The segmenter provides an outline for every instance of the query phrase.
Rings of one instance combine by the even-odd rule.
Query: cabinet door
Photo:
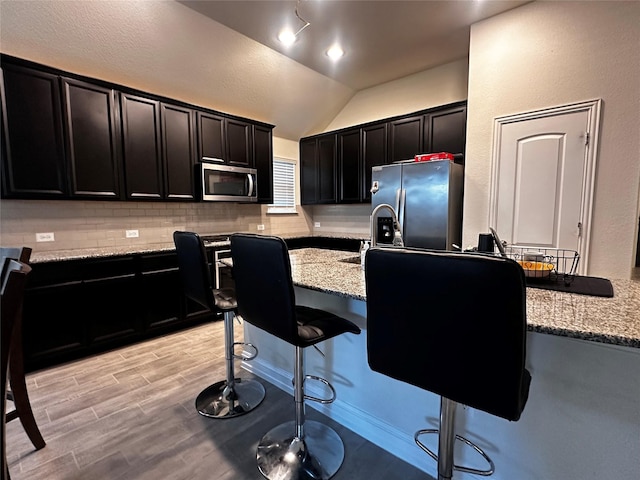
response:
[[[317,141],[314,137],[313,139],[304,139],[299,142],[300,150],[300,162],[301,204],[313,204],[317,203],[318,193],[318,166]]]
[[[194,136],[194,115],[191,109],[169,104],[161,103],[162,150],[165,179],[164,185],[165,199],[170,200],[196,200],[195,177],[195,162],[196,158]]]
[[[145,255],[141,256],[141,288],[138,302],[142,305],[144,330],[146,331],[174,325],[184,318],[183,307],[185,298],[179,275],[177,256],[176,252]]]
[[[83,282],[79,297],[79,304],[86,315],[92,318],[87,323],[89,346],[92,348],[127,337],[133,337],[141,333],[140,308],[136,294],[137,287],[136,268],[136,263],[133,255],[113,258],[100,258],[88,260],[81,262]]]
[[[422,153],[423,143],[423,115],[396,120],[389,123],[389,152],[390,156],[389,163],[402,160],[413,159],[416,154]]]
[[[224,119],[223,117],[203,112],[197,112],[198,146],[198,153],[200,160],[207,161],[213,161],[223,163],[225,158],[224,129]]]
[[[132,200],[163,199],[163,186],[162,163],[160,152],[160,125],[159,102],[146,98],[122,93],[121,100],[123,138],[123,148],[127,198]]]
[[[227,163],[231,165],[246,167],[253,167],[254,165],[252,145],[253,141],[252,135],[253,133],[252,125],[246,122],[232,119],[226,119],[225,125],[226,129],[226,157],[224,157]]]
[[[336,185],[337,183],[336,141],[336,135],[332,134],[317,138],[318,144],[318,203],[335,203],[337,199]]]
[[[460,154],[464,155],[465,151],[466,137],[466,106],[458,107],[447,109],[427,115],[424,127],[425,152],[448,152],[454,154]]]
[[[273,159],[272,136],[272,128],[255,125],[254,128],[254,155],[255,167],[257,171],[257,183],[258,203],[268,204],[273,202]]]
[[[63,78],[64,116],[67,133],[67,157],[69,161],[70,192],[73,197],[82,198],[121,199],[120,170],[120,157],[118,153],[115,108],[115,94],[114,90],[70,79]]]
[[[67,193],[67,188],[59,77],[35,70],[4,64],[2,68],[3,77],[2,102],[3,158],[2,164],[3,196],[17,198],[63,198]]]
[[[361,137],[360,128],[342,133],[338,134],[338,145],[339,185],[340,185],[338,203],[358,203],[361,199],[361,184],[362,180],[361,175]]]
[[[362,200],[367,202],[371,201],[372,167],[387,164],[387,123],[382,124],[365,127],[362,130],[362,165],[363,169],[362,176],[363,179],[361,196]]]

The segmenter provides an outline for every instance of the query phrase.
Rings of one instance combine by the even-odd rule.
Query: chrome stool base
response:
[[[218,382],[208,387],[201,392],[196,399],[195,405],[198,412],[205,417],[222,419],[225,418],[233,418],[246,414],[258,406],[265,397],[265,388],[260,382],[249,379],[236,378],[230,388],[226,380]]]
[[[258,467],[263,476],[270,480],[328,480],[338,471],[344,459],[344,445],[337,433],[331,428],[321,423],[314,421],[305,421],[304,426],[304,435],[302,439],[296,436],[296,424],[294,420],[275,427],[262,437],[257,449],[257,459]]]

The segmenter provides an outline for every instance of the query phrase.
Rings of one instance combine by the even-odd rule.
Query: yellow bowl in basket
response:
[[[523,268],[526,277],[540,278],[549,276],[554,267],[552,263],[533,261],[516,261]]]

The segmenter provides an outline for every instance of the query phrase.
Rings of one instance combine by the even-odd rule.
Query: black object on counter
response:
[[[494,253],[494,238],[492,234],[481,233],[479,234],[477,251],[481,252],[485,252]]]
[[[563,281],[557,282],[550,282],[546,280],[526,277],[527,287],[531,287],[536,288],[578,294],[589,295],[610,298],[614,296],[613,286],[609,280],[604,278],[585,276],[580,276],[576,275],[568,286]]]

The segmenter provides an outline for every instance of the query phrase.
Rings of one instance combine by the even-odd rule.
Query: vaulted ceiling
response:
[[[280,0],[238,1],[217,1],[185,0],[180,3],[304,65],[357,91],[396,79],[468,56],[470,24],[522,5],[529,1],[464,0],[392,1]],[[288,27],[296,31],[304,26],[306,21],[310,24],[298,35],[295,44],[287,47],[276,38],[282,28]],[[326,50],[337,41],[344,50],[346,55],[334,62],[325,55]]]

